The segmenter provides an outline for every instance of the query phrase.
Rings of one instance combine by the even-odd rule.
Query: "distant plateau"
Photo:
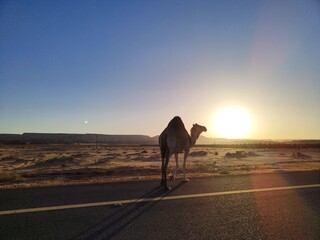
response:
[[[88,134],[51,133],[25,133],[21,134],[0,134],[0,143],[3,144],[99,144],[122,145],[158,145],[158,136],[151,137],[146,135],[120,135],[98,134],[86,133]],[[233,145],[259,147],[278,146],[287,147],[298,147],[301,145],[306,145],[310,147],[320,147],[320,139],[310,140],[266,140],[242,139],[208,138],[210,137],[200,136],[197,142],[197,145],[217,145],[224,146]]]

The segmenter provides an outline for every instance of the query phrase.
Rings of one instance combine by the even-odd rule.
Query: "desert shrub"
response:
[[[259,156],[259,155],[251,151],[247,152],[243,151],[237,151],[234,153],[227,152],[225,155],[226,158],[243,158],[252,157]]]
[[[23,180],[23,177],[19,174],[15,173],[11,173],[7,172],[8,173],[0,172],[0,182],[19,182]]]
[[[231,173],[226,169],[222,169],[224,170],[220,171],[220,174],[226,175]]]
[[[206,156],[208,153],[205,151],[194,151],[196,152],[191,152],[189,155],[189,156],[194,157],[199,157]]]

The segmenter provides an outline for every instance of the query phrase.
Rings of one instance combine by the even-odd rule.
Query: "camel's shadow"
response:
[[[187,182],[180,182],[169,191],[168,192],[165,188],[160,186],[156,187],[145,194],[138,199],[153,198],[158,198],[160,199],[149,201],[139,202],[135,202],[121,206],[117,206],[118,210],[113,212],[100,221],[87,228],[69,239],[72,240],[85,240],[102,238],[105,239],[110,239],[118,234],[130,224],[143,215],[147,211],[158,203],[164,197],[170,194],[186,183]],[[113,205],[108,208],[115,208]]]

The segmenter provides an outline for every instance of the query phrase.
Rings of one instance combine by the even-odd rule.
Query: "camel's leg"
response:
[[[164,186],[165,186],[166,182],[165,184],[165,170],[166,172],[165,167],[165,160],[166,159],[162,158],[162,162],[161,169],[162,175],[161,184],[159,185]]]
[[[190,181],[188,180],[190,179],[186,178],[186,162],[189,152],[189,150],[188,150],[184,152],[183,168],[183,181],[188,182]]]
[[[165,167],[164,176],[164,180],[165,184],[164,185],[165,187],[168,191],[172,189],[168,186],[167,179],[167,171],[169,162],[171,155],[172,154],[168,154],[166,157],[165,162],[165,164],[164,169]]]
[[[174,173],[173,180],[172,180],[173,182],[176,178],[178,169],[178,153],[175,153],[175,157],[176,165]]]

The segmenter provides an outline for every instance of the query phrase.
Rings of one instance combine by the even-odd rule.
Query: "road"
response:
[[[172,185],[172,191],[167,192],[158,187],[159,182],[152,181],[73,186],[4,190],[0,190],[0,239],[123,239],[319,239],[320,233],[320,171],[312,172],[263,174],[202,178],[192,179],[187,184],[179,181]]]

